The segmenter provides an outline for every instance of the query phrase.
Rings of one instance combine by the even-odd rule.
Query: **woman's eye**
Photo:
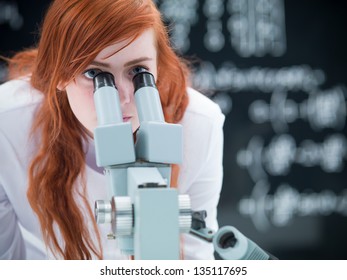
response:
[[[132,68],[131,73],[133,75],[135,75],[142,72],[148,71],[148,69],[144,67],[140,66],[135,66],[137,67]]]
[[[102,72],[101,70],[97,69],[90,69],[85,71],[84,70],[83,75],[88,79],[93,79],[98,73]]]

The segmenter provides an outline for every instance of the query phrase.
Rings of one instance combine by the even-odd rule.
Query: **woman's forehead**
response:
[[[121,55],[141,54],[145,54],[148,56],[152,55],[156,55],[156,49],[155,38],[153,29],[147,29],[136,38],[134,39],[130,39],[122,40],[106,47],[96,56],[96,60],[106,60],[112,56],[116,54]]]

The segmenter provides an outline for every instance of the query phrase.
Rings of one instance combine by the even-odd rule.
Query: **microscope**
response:
[[[228,226],[222,228],[216,233],[206,227],[204,220],[207,216],[205,211],[192,212],[189,195],[179,195],[177,189],[170,187],[171,175],[171,165],[182,163],[182,125],[165,122],[158,91],[156,87],[153,75],[145,71],[136,74],[133,78],[135,100],[139,118],[140,126],[137,132],[135,142],[130,122],[123,122],[119,94],[115,84],[113,74],[106,72],[101,72],[94,77],[94,99],[98,123],[94,133],[97,166],[104,168],[107,184],[108,199],[95,201],[95,217],[97,223],[109,223],[111,227],[111,232],[108,237],[116,240],[122,253],[129,256],[133,256],[135,260],[176,260],[180,258],[180,233],[190,233],[208,242],[212,242],[217,253],[224,259],[271,259],[270,255],[264,251],[233,227]]]

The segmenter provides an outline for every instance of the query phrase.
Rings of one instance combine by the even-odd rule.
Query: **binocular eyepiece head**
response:
[[[134,92],[135,92],[140,88],[144,87],[148,87],[148,86],[156,88],[154,77],[150,72],[146,71],[142,71],[134,75],[132,80],[134,85]],[[115,87],[116,89],[115,80],[113,74],[112,74],[108,72],[101,72],[97,74],[96,74],[93,79],[94,85],[94,91],[102,87],[107,86]]]

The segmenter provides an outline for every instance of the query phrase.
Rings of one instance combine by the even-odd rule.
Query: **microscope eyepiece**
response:
[[[146,87],[152,87],[156,88],[154,77],[150,72],[144,71],[139,73],[138,73],[133,77],[134,91],[135,93],[139,88]]]
[[[95,75],[93,79],[94,83],[94,91],[102,87],[108,86],[115,87],[114,77],[111,73],[107,72],[101,72],[96,75]]]

